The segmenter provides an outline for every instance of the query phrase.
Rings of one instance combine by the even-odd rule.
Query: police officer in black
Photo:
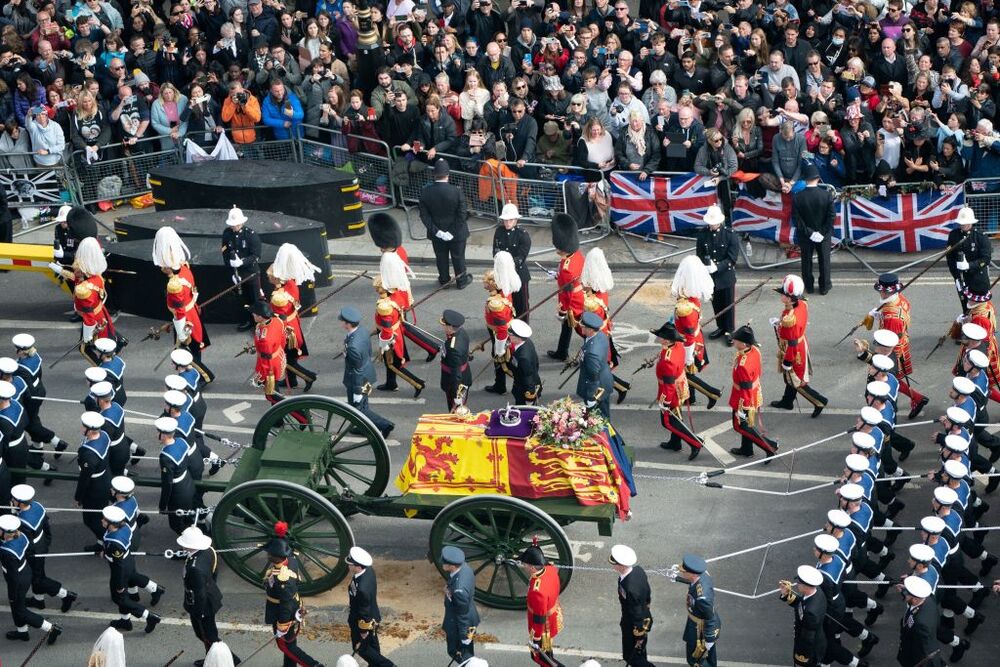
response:
[[[977,222],[973,209],[964,206],[957,216],[955,229],[950,231],[947,241],[948,247],[952,248],[946,256],[948,267],[955,284],[964,312],[968,312],[967,298],[964,294],[966,288],[988,287],[990,283],[989,272],[989,264],[991,260],[991,241],[984,233],[974,227]]]
[[[444,328],[446,339],[441,359],[441,376],[440,387],[445,393],[449,411],[453,411],[459,406],[466,403],[467,393],[472,381],[471,371],[469,365],[469,337],[463,327],[465,319],[461,313],[449,309],[444,311],[440,323]],[[459,386],[465,387],[465,393],[459,395]]]
[[[620,623],[623,659],[629,667],[652,667],[647,657],[647,642],[653,620],[650,612],[651,590],[646,573],[637,563],[637,556],[633,549],[625,545],[614,545],[611,550],[609,561],[618,576],[618,595],[621,608],[621,618]]]
[[[369,553],[360,547],[352,547],[346,559],[352,578],[348,588],[349,598],[349,609],[348,624],[350,629],[352,650],[371,667],[395,667],[393,662],[381,655],[377,632],[381,619],[380,612],[377,602],[377,585],[375,572],[372,568],[373,559]]]
[[[195,635],[204,645],[206,652],[210,649],[213,643],[220,641],[215,617],[222,605],[222,594],[216,582],[218,563],[218,555],[212,547],[212,539],[205,535],[197,526],[190,526],[184,530],[177,540],[177,544],[187,552],[183,573],[184,593],[183,608],[189,615]],[[204,662],[203,658],[194,661],[195,667],[201,667]],[[234,663],[239,664],[241,660],[234,655]]]
[[[284,656],[283,667],[323,667],[320,663],[297,646],[297,637],[304,611],[297,589],[298,576],[292,566],[290,559],[292,552],[290,546],[282,535],[271,539],[264,547],[270,565],[264,575],[264,586],[266,599],[265,610],[265,623],[271,624],[277,646]]]
[[[808,186],[793,195],[792,203],[801,254],[801,272],[806,292],[812,294],[816,285],[813,274],[813,252],[817,255],[819,269],[818,290],[821,295],[827,294],[832,287],[830,272],[831,238],[835,221],[834,195],[831,188],[819,186],[820,175],[816,166],[810,163],[802,168],[802,176]]]
[[[21,523],[17,516],[7,514],[0,517],[0,564],[7,587],[8,601],[16,628],[6,633],[6,639],[11,640],[29,641],[30,637],[28,630],[29,625],[48,633],[47,644],[53,644],[62,632],[62,628],[45,619],[25,606],[25,600],[32,583],[32,572],[29,562],[32,554],[30,540],[21,530]]]
[[[254,328],[254,322],[250,313],[251,306],[263,297],[261,286],[259,263],[261,252],[261,242],[257,234],[245,224],[248,220],[241,210],[235,206],[230,210],[226,221],[227,229],[223,232],[221,249],[224,261],[233,271],[234,284],[247,278],[252,278],[241,286],[240,291],[247,309],[247,320],[238,327],[241,332]]]
[[[702,219],[708,225],[697,234],[696,255],[708,268],[713,280],[714,288],[712,298],[713,310],[717,313],[734,303],[737,278],[735,269],[739,250],[737,235],[729,228],[724,225],[725,218],[719,206],[712,205]],[[709,334],[709,338],[714,339],[724,336],[727,345],[732,346],[732,334],[735,329],[735,308],[731,308],[726,312],[715,318],[716,328]]]
[[[492,246],[492,252],[494,256],[500,251],[506,251],[512,255],[517,273],[521,281],[521,289],[511,295],[515,316],[525,322],[529,322],[529,289],[530,273],[527,262],[531,246],[531,237],[525,230],[518,225],[519,211],[515,203],[507,203],[503,207],[500,217],[500,224],[495,230]]]
[[[509,326],[510,343],[508,348],[510,352],[510,358],[507,365],[511,372],[513,379],[512,393],[516,405],[534,405],[540,396],[542,384],[538,371],[539,367],[537,352],[531,339],[532,329],[527,323],[520,319],[513,319]]]

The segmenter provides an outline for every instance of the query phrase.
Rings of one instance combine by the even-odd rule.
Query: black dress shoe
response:
[[[710,410],[714,408],[714,407],[717,403],[718,399],[714,398],[710,398],[708,401],[707,406],[706,406],[708,410]]]
[[[129,619],[115,619],[108,625],[116,630],[123,631],[131,631],[133,628],[132,621]]]
[[[971,642],[961,637],[959,645],[954,647],[949,659],[952,663],[961,661],[969,647],[971,646]]]
[[[425,363],[429,363],[433,361],[439,352],[439,350],[435,350],[437,351],[429,352],[425,360]]]
[[[880,640],[878,636],[870,632],[867,638],[863,640],[860,648],[856,655],[858,658],[862,658],[868,655],[874,647],[874,646],[878,644]]]
[[[691,446],[691,450],[689,454],[688,460],[690,461],[694,460],[698,457],[701,452],[702,447],[697,447]]]
[[[495,384],[484,387],[484,392],[500,395],[506,394],[506,388]]]
[[[731,333],[727,332],[725,335],[725,344],[728,348],[733,346],[733,339]]]
[[[546,353],[549,358],[555,360],[559,361],[563,361],[563,362],[567,360],[567,354],[558,352],[559,351],[553,351],[551,350]]]
[[[998,557],[991,554],[983,561],[979,571],[979,576],[984,577],[988,575],[993,568],[997,565],[998,561]]]
[[[815,418],[819,416],[822,412],[826,406],[825,402],[823,405],[815,406],[811,414],[811,418]]]
[[[831,288],[823,288],[819,290],[819,294],[821,295],[825,295],[829,293],[830,289]]]
[[[673,444],[669,441],[662,441],[659,446],[664,449],[672,451],[680,451],[681,447],[680,443]]]
[[[161,617],[153,613],[149,613],[146,621],[145,632],[148,634],[153,632],[155,628],[161,621]]]
[[[771,461],[769,460],[774,457],[776,452],[772,451],[770,452],[766,452],[765,457],[765,459],[763,463],[764,466],[770,465]]]
[[[968,635],[972,635],[976,630],[985,620],[985,616],[978,612],[972,619],[969,619],[964,630],[964,634]]]
[[[738,447],[736,448],[732,448],[728,451],[732,454],[736,456],[749,457],[753,457],[753,451],[752,449],[748,451]]]
[[[468,285],[472,283],[472,277],[467,276],[457,281],[456,286],[459,291],[465,289]]]
[[[72,591],[68,591],[66,597],[62,598],[60,611],[63,613],[67,613],[70,609],[77,598],[78,594]]]
[[[389,425],[385,429],[381,431],[381,433],[384,439],[388,437],[394,429],[395,427],[394,423]]]
[[[626,399],[628,391],[617,391],[618,395],[617,399],[616,404],[622,404]]]
[[[26,631],[22,632],[15,630],[11,630],[13,631],[8,631],[5,635],[7,639],[12,641],[16,640],[25,641],[29,641],[31,635]]]
[[[864,626],[872,626],[882,614],[885,610],[884,606],[880,603],[876,603],[876,608],[869,610],[864,620]]]
[[[205,660],[203,659],[198,659],[194,661],[193,662],[194,667],[203,667]]]
[[[237,326],[237,330],[242,332],[251,330],[255,326],[255,322],[246,321],[248,322],[244,322]]]
[[[304,385],[302,391],[304,393],[308,393],[317,379],[315,376],[314,378],[307,380]]]
[[[717,328],[707,336],[711,339],[717,339],[723,336],[726,332],[721,328]]]
[[[419,397],[425,387],[425,385],[423,385],[416,388],[415,387],[414,399],[420,398]]]
[[[53,624],[48,634],[46,642],[49,646],[50,645],[54,644],[63,631],[62,627],[57,624]]]
[[[805,289],[806,293],[811,294],[813,294],[815,290],[814,291],[814,287],[810,286],[806,286]]]
[[[379,391],[383,391],[394,392],[398,391],[398,385],[391,385],[387,383],[382,383],[384,384],[377,385],[376,388]]]
[[[157,589],[151,595],[150,606],[156,606],[162,597],[166,592],[165,587],[161,585],[157,585]]]
[[[985,488],[985,492],[990,494],[994,492],[1000,484],[1000,475],[992,477],[988,483]]]
[[[781,400],[775,400],[770,402],[770,406],[777,409],[790,410],[794,409],[794,404],[790,403],[787,404],[782,402]]]
[[[924,396],[917,403],[912,406],[910,411],[908,415],[909,420],[915,419],[929,402],[929,397]]]

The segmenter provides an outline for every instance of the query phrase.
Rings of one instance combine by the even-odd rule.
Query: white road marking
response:
[[[237,424],[246,420],[241,413],[251,407],[251,402],[243,400],[227,408],[222,411],[225,417],[230,420],[230,423]]]
[[[704,446],[722,465],[726,465],[735,461],[735,457],[730,454],[726,449],[714,441],[714,436],[719,435],[731,429],[732,423],[730,419],[697,434],[704,440]]]
[[[272,633],[272,628],[268,625],[222,622],[216,623],[220,630],[247,632],[262,632]],[[120,614],[89,611],[71,611],[64,614],[59,614],[59,618],[79,618],[91,620],[116,620],[120,618]],[[163,616],[160,624],[190,627],[190,618],[181,618],[167,617]],[[144,626],[144,621],[132,618],[134,625],[138,628]],[[10,606],[0,605],[0,611],[9,612]]]
[[[42,329],[49,330],[53,329],[58,330],[80,330],[80,324],[67,322],[40,322],[36,320],[12,320],[4,319],[0,321],[0,329],[15,329],[25,331],[29,331],[37,329]]]
[[[692,475],[697,475],[720,469],[707,467],[681,464],[665,463],[650,461],[638,461],[634,463],[634,468],[670,471],[676,471]],[[753,477],[788,481],[788,472],[772,472],[751,467],[734,471],[726,475]],[[832,481],[833,477],[807,474],[792,473],[792,481],[815,482],[827,482]]]
[[[254,434],[255,429],[243,427],[239,427],[230,425],[220,425],[204,424],[204,430],[211,432],[220,431],[226,433]],[[150,418],[128,416],[125,423],[152,426],[156,420]]]
[[[590,562],[594,554],[589,548],[592,547],[597,550],[603,549],[605,541],[585,541],[569,540],[573,555],[575,560],[584,563]]]
[[[556,647],[557,657],[570,656],[615,661],[621,661],[621,653],[575,649],[567,649]],[[510,653],[519,653],[526,654],[530,651],[526,645],[514,645],[498,643],[479,643],[476,648],[483,650]],[[688,665],[687,661],[683,658],[650,655],[646,657],[652,662],[677,665]],[[730,661],[722,661],[718,663],[724,667],[779,667],[781,666],[762,663],[754,663]]]

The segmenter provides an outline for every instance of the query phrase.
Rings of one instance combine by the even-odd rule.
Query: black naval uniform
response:
[[[39,353],[35,352],[27,357],[18,359],[18,369],[17,373],[25,382],[28,390],[24,396],[23,406],[26,410],[28,422],[26,430],[33,442],[39,443],[50,443],[57,436],[54,432],[43,425],[39,415],[42,402],[34,397],[43,398],[48,395],[42,377],[43,372],[42,359]],[[67,448],[65,443],[59,442],[60,452]]]
[[[793,592],[790,598],[781,598],[794,609],[794,622],[793,666],[798,667],[817,667],[824,656],[826,649],[826,640],[823,627],[827,609],[827,600],[822,590],[817,589],[814,594],[804,598]]]
[[[21,531],[29,540],[31,544],[31,553],[29,561],[32,572],[31,591],[36,596],[44,596],[57,597],[63,587],[61,583],[47,576],[45,569],[45,558],[39,558],[38,554],[48,554],[52,539],[49,520],[45,508],[36,501],[32,501],[27,508],[18,510],[17,514],[21,522]],[[76,598],[76,594],[68,594],[62,598],[62,611],[66,613]],[[44,602],[39,602],[36,606],[44,609]]]
[[[189,615],[194,633],[204,645],[207,653],[213,643],[220,641],[215,616],[222,605],[222,594],[216,582],[218,561],[218,557],[214,549],[210,547],[204,550],[193,552],[186,558],[183,572],[184,592],[183,608]]]
[[[15,400],[11,399],[7,408],[0,410],[0,454],[5,464],[11,468],[28,468],[29,454],[28,439],[25,434],[25,429],[27,422],[26,410]],[[24,474],[10,474],[10,482],[12,486],[24,483],[25,479]],[[9,489],[5,498],[9,498]]]
[[[289,566],[289,560],[271,566],[265,574],[264,581],[266,599],[265,612],[265,622],[272,625],[277,646],[284,656],[283,667],[295,667],[299,665],[307,667],[315,667],[321,664],[299,648],[297,644],[297,636],[299,629],[299,622],[296,616],[302,607],[297,588],[297,575]]]
[[[714,605],[714,585],[711,577],[706,571],[699,575],[699,580],[689,584],[686,601],[688,616],[683,635],[686,646],[686,654],[689,665],[700,665],[704,667],[715,667],[717,663],[716,643],[720,632],[720,620]],[[702,655],[696,658],[693,653],[698,646],[700,640],[706,644],[713,644],[710,648],[703,646],[706,650]]]
[[[735,299],[735,291],[737,279],[735,267],[738,259],[739,241],[736,234],[725,225],[714,231],[708,228],[701,230],[698,235],[695,255],[707,266],[714,261],[718,271],[712,274],[714,285],[712,297],[712,307],[716,313],[731,305]],[[732,334],[735,330],[735,308],[732,308],[720,317],[715,318],[716,327],[721,333]]]
[[[492,246],[492,252],[494,256],[500,251],[507,251],[512,255],[516,271],[521,281],[521,289],[511,295],[512,302],[516,317],[527,323],[529,319],[529,289],[530,273],[527,263],[531,245],[530,235],[518,225],[508,231],[501,223],[495,230]]]
[[[99,437],[92,441],[85,439],[78,448],[78,458],[79,474],[74,499],[83,509],[100,510],[107,505],[111,490],[111,476],[107,459],[108,441],[107,433],[101,431]],[[98,542],[102,541],[105,532],[100,512],[83,512],[83,522],[94,535]]]
[[[168,519],[170,528],[179,536],[187,526],[193,524],[193,517],[177,515],[176,510],[193,510],[196,491],[188,460],[190,447],[183,439],[175,438],[172,442],[163,446],[159,456],[159,463],[161,470],[161,490],[158,507],[160,513],[169,512]]]
[[[8,601],[15,626],[19,628],[25,626],[41,628],[43,624],[44,618],[38,614],[28,609],[25,603],[32,581],[33,576],[30,561],[32,557],[31,545],[28,538],[24,533],[20,533],[16,538],[6,541],[0,542],[0,568],[3,572],[7,587]]]
[[[966,287],[970,287],[988,290],[990,282],[989,275],[989,267],[992,249],[990,239],[980,230],[973,228],[967,232],[963,232],[960,226],[950,231],[947,241],[949,247],[962,243],[947,254],[946,259],[949,271],[955,282],[956,287],[964,312],[968,312],[967,299],[963,293]],[[962,271],[956,266],[963,258],[969,263],[969,269]]]
[[[936,653],[941,647],[936,638],[939,623],[940,613],[937,601],[931,596],[918,606],[908,608],[902,617],[900,629],[900,639],[897,660],[902,667],[928,666],[933,667],[941,664],[940,659]]]
[[[369,567],[353,577],[348,589],[349,597],[349,609],[348,624],[350,629],[352,649],[371,667],[394,667],[394,663],[381,655],[377,631],[381,618],[377,600],[377,584],[375,572]]]
[[[60,249],[64,252],[61,257],[56,258],[59,263],[71,267],[75,259],[75,254],[81,240],[69,225],[59,224],[55,225],[53,245],[54,250]]]
[[[647,657],[649,631],[653,622],[650,610],[651,592],[646,572],[639,566],[633,566],[628,574],[618,580],[618,594],[621,607],[621,617],[620,624],[623,660],[629,667],[652,667]]]
[[[513,379],[512,394],[517,405],[534,405],[540,396],[542,384],[538,371],[539,367],[538,357],[533,343],[530,339],[526,339],[521,343],[515,346],[511,344],[511,355],[507,364],[511,371]]]
[[[469,338],[465,329],[460,327],[456,329],[455,333],[447,338],[441,360],[441,376],[440,387],[445,393],[449,411],[454,410],[459,385],[465,385],[467,393],[471,388],[472,376],[469,364]]]
[[[242,265],[237,268],[232,268],[234,280],[239,281],[252,276],[254,277],[242,285],[240,291],[247,309],[247,321],[253,323],[249,308],[263,297],[261,287],[260,272],[258,263],[261,253],[261,242],[256,232],[244,224],[238,232],[229,227],[222,233],[222,254],[225,265],[229,268],[231,260],[238,258],[242,260]]]

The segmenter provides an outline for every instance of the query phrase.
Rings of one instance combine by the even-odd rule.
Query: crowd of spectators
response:
[[[496,157],[523,175],[535,176],[538,164],[569,164],[596,172],[635,171],[642,180],[655,171],[691,172],[726,178],[738,170],[771,174],[776,187],[788,191],[799,177],[804,159],[815,162],[824,181],[835,186],[870,183],[947,182],[1000,174],[1000,145],[993,127],[1000,87],[1000,8],[991,0],[945,3],[940,0],[773,0],[641,0],[633,8],[624,0],[564,0],[562,4],[520,0],[499,7],[490,0],[371,1],[372,17],[385,51],[384,64],[368,87],[359,77],[357,7],[349,0],[180,0],[164,2],[105,0],[6,0],[0,16],[0,119],[9,138],[26,131],[38,165],[55,164],[69,145],[82,163],[136,151],[167,150],[189,139],[207,147],[227,127],[237,145],[255,142],[265,125],[268,138],[323,137],[326,129],[383,140],[408,160],[427,164],[439,154],[455,155],[461,168]]]

